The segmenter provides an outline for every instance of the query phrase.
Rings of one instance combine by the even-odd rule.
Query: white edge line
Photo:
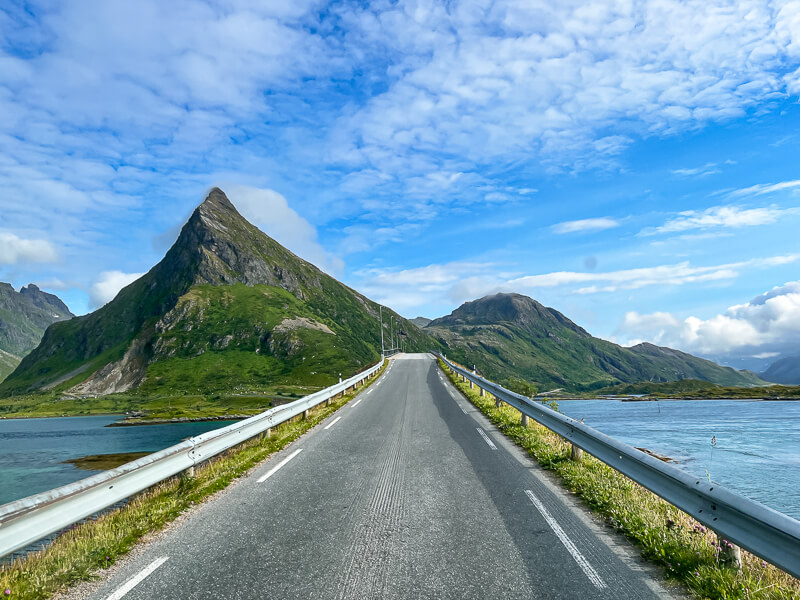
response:
[[[327,430],[338,422],[338,421],[343,417],[339,416],[326,426],[325,425],[324,430]]]
[[[355,407],[356,406],[360,403],[363,398],[364,397],[360,398],[355,402],[351,405],[351,407]]]
[[[165,562],[167,561],[169,557],[165,556],[157,559],[151,563],[144,569],[125,583],[112,594],[105,600],[119,600],[123,597],[137,585],[152,573]]]
[[[492,450],[497,450],[497,447],[484,431],[482,428],[478,427],[477,430],[481,436],[487,444]]]
[[[591,582],[598,589],[604,589],[608,586],[606,584],[587,560],[579,551],[571,540],[546,508],[531,490],[524,490],[527,496],[549,525],[556,535]]]
[[[285,465],[302,451],[302,448],[299,448],[267,472],[267,473],[257,480],[257,483],[262,483],[270,477]]]

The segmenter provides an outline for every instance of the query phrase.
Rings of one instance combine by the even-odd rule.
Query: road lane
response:
[[[211,502],[199,506],[186,519],[125,564],[89,597],[107,599],[160,556],[170,559],[128,591],[123,598],[470,598],[612,598],[616,600],[670,597],[647,573],[610,548],[605,537],[514,447],[442,377],[434,361],[427,356],[397,358],[369,393],[358,396],[358,410],[341,410],[312,431],[295,441]]]

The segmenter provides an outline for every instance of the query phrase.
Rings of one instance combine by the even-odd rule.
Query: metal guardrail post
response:
[[[575,445],[576,444],[571,444],[571,460],[578,462],[582,461],[583,455],[583,450]]]
[[[793,576],[800,579],[800,521],[733,492],[715,483],[687,473],[564,415],[454,365],[443,356],[438,355],[453,372],[473,380],[475,384],[486,389],[497,398],[498,403],[502,400],[570,442],[576,450],[574,456],[579,456],[578,451],[584,451],[628,477],[675,506],[714,531],[733,546],[739,546],[782,569]]]

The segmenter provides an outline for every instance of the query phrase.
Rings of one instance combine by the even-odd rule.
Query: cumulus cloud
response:
[[[98,308],[113,300],[121,289],[143,276],[145,273],[127,273],[117,270],[101,272],[99,279],[90,287],[90,304],[92,308]]]
[[[316,228],[292,209],[284,196],[273,190],[237,185],[225,186],[227,195],[244,217],[291,251],[329,273],[335,275],[341,273],[345,267],[343,261],[327,252],[319,242]]]
[[[361,280],[359,288],[369,296],[400,311],[413,311],[424,305],[439,305],[446,306],[459,305],[465,301],[497,291],[510,291],[504,285],[502,270],[498,272],[498,265],[486,262],[457,261],[443,264],[434,264],[408,269],[386,269],[378,268],[364,269],[356,274]]]
[[[591,218],[564,222],[556,224],[552,228],[555,233],[562,234],[578,232],[597,231],[618,227],[620,223],[618,220],[607,217]]]
[[[758,359],[771,358],[787,351],[798,350],[800,335],[800,281],[794,281],[775,288],[743,304],[731,306],[723,313],[707,319],[702,319],[692,316],[681,319],[669,313],[659,312],[648,314],[627,312],[618,331],[618,336],[626,339],[631,343],[642,340],[678,348],[686,351],[707,355],[747,354]]]
[[[35,239],[22,239],[13,234],[7,233],[0,233],[0,264],[11,265],[22,263],[44,263],[56,261],[58,257],[57,253],[51,243],[47,240]]]

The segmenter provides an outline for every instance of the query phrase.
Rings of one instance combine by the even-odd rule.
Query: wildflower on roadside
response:
[[[767,567],[767,563],[766,561],[762,561],[761,564],[762,568],[766,568]]]
[[[4,595],[8,596],[11,595],[11,590],[8,588],[7,587],[4,591]]]

